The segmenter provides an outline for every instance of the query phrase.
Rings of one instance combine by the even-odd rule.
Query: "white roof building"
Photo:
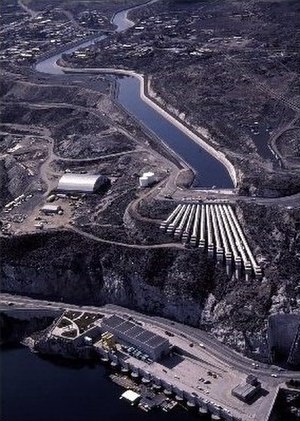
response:
[[[60,178],[57,189],[58,191],[68,193],[76,192],[81,193],[94,193],[98,191],[102,187],[107,184],[108,180],[107,176],[100,175],[82,174],[70,173],[66,173]]]
[[[62,210],[61,206],[57,205],[49,204],[45,204],[41,209],[42,212],[45,213],[57,213]]]
[[[140,187],[147,187],[155,182],[155,174],[152,172],[145,172],[147,173],[142,173],[144,174],[140,177],[139,178],[139,183]]]
[[[132,404],[134,404],[140,397],[141,396],[137,393],[131,390],[126,390],[121,396],[121,398],[125,399],[131,403]]]

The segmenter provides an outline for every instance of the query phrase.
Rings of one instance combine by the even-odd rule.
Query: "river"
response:
[[[148,413],[134,407],[125,401],[118,399],[124,390],[109,379],[110,370],[103,365],[86,365],[57,358],[46,359],[32,353],[27,349],[22,347],[1,349],[1,421],[118,421],[122,420],[141,421],[192,421],[200,418],[182,409],[176,409],[168,413],[158,410],[154,410]]]

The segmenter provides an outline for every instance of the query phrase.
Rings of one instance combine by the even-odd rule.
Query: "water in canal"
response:
[[[194,142],[191,138],[184,133],[140,98],[140,81],[136,78],[132,76],[117,76],[118,87],[116,99],[123,107],[147,128],[155,134],[190,166],[195,170],[196,174],[194,182],[194,187],[200,187],[233,188],[233,181],[224,165]],[[69,48],[64,51],[40,61],[36,66],[36,70],[40,72],[60,76],[64,74],[61,68],[55,64],[61,57],[63,53],[69,54],[80,48],[84,48],[105,37],[103,36],[84,42],[77,47]],[[117,32],[123,31],[131,26],[132,22],[128,21],[126,17],[126,10],[116,14],[113,19],[113,23],[117,26]]]
[[[194,187],[210,187],[215,186],[219,188],[232,188],[233,184],[228,172],[224,165],[197,144],[188,136],[170,122],[150,106],[140,99],[140,91],[139,80],[131,76],[118,76],[117,80],[119,87],[117,97],[118,101],[127,111],[135,116],[141,123],[152,131],[190,166],[195,169],[196,175],[194,183]]]

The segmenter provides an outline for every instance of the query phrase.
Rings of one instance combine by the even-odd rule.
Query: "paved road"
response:
[[[271,88],[266,86],[255,79],[254,81],[258,87],[260,89],[275,98],[281,101],[286,105],[298,112],[300,111],[299,106],[286,98],[281,94],[272,90]],[[164,188],[163,193],[166,194],[171,190],[175,187],[174,191],[174,199],[180,200],[184,197],[188,197],[191,199],[201,195],[203,198],[203,193],[191,190],[176,190],[176,186],[173,185],[173,180],[170,180],[170,183]],[[293,205],[300,201],[300,193],[296,199],[296,197],[273,199],[265,199],[263,198],[257,199],[257,203],[268,204],[270,205],[280,203],[283,205]],[[217,195],[225,198],[229,201],[243,200],[247,201],[250,199],[245,197],[229,194],[231,195],[221,195],[217,192],[208,193],[209,196],[213,195]],[[249,77],[253,77],[252,75],[248,75],[247,70],[239,63],[233,61],[232,57],[227,56],[227,59],[234,63],[241,71]],[[35,11],[22,4],[21,0],[18,0],[20,6],[24,8],[31,16],[35,14]],[[64,11],[73,24],[78,25],[71,13]],[[52,104],[56,107],[59,106],[63,107],[66,106],[70,106],[70,104]],[[76,69],[77,72],[86,72],[87,69]],[[89,112],[100,115],[100,113],[94,110],[89,110]],[[143,4],[136,7],[142,7],[145,5]],[[103,71],[103,69],[99,69],[99,71]],[[160,194],[158,198],[162,198]],[[37,105],[42,107],[42,104]],[[75,107],[78,108],[85,108],[83,107]],[[51,106],[49,103],[47,107]],[[154,0],[149,3],[155,2]]]
[[[178,188],[176,184],[176,179],[178,175],[178,169],[177,171],[173,168],[166,182],[162,184],[162,188],[160,191],[155,190],[156,195],[159,200],[165,200],[165,196],[171,193],[172,197],[174,201],[189,200],[213,199],[217,200],[219,199],[226,200],[230,203],[234,203],[240,200],[249,203],[254,203],[262,205],[277,205],[287,207],[289,206],[296,207],[300,206],[300,193],[288,196],[272,198],[256,197],[242,196],[237,194],[231,189],[227,190],[225,189],[221,191],[217,189],[215,190],[205,191],[197,189],[188,189]],[[91,109],[87,107],[66,103],[36,103],[31,105],[32,108],[42,109],[45,108],[70,108],[84,112],[88,112],[100,118],[104,122],[106,122],[112,126],[115,126],[116,130],[128,137],[133,139],[133,136],[125,129],[117,124],[114,124],[111,119],[100,110]],[[48,167],[51,161],[55,159],[60,160],[72,161],[68,158],[60,157],[53,152],[53,144],[46,164],[44,162],[43,167]],[[87,158],[86,161],[93,161],[97,158]],[[138,210],[136,205],[134,205],[134,211]],[[29,105],[25,101],[24,104]],[[155,155],[157,153],[152,150]],[[47,190],[49,193],[49,188]]]
[[[280,371],[280,367],[259,363],[259,369],[254,369],[252,365],[253,360],[244,356],[229,348],[217,340],[210,334],[199,329],[195,328],[157,316],[151,316],[136,312],[136,311],[110,304],[103,307],[91,306],[79,306],[61,302],[53,302],[42,300],[37,300],[32,298],[8,294],[9,293],[0,293],[0,309],[8,309],[15,310],[19,308],[35,308],[72,309],[90,311],[100,313],[106,313],[110,314],[114,313],[130,315],[145,323],[149,323],[164,330],[167,330],[194,343],[203,343],[207,351],[222,362],[227,364],[231,367],[247,374],[252,373],[268,383],[275,385],[291,378],[300,379],[300,371],[294,371],[288,370]],[[14,303],[14,306],[7,306],[8,302]],[[277,378],[270,377],[275,373]]]
[[[132,244],[120,242],[117,241],[104,239],[82,230],[72,225],[67,225],[66,228],[88,239],[103,243],[130,248],[135,249],[156,249],[167,248],[184,249],[184,245],[180,243],[167,243],[147,245],[137,244]]]

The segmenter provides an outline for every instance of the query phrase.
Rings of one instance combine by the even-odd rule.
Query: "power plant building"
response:
[[[95,193],[102,189],[108,185],[109,180],[106,176],[100,175],[83,174],[69,173],[65,173],[60,179],[58,184],[57,191],[64,193]]]
[[[118,338],[129,344],[134,346],[138,349],[149,355],[150,358],[154,360],[158,360],[169,352],[170,345],[169,341],[165,338],[141,327],[130,321],[126,320],[121,317],[116,315],[113,315],[109,317],[103,318],[101,324],[101,329],[113,333]]]

